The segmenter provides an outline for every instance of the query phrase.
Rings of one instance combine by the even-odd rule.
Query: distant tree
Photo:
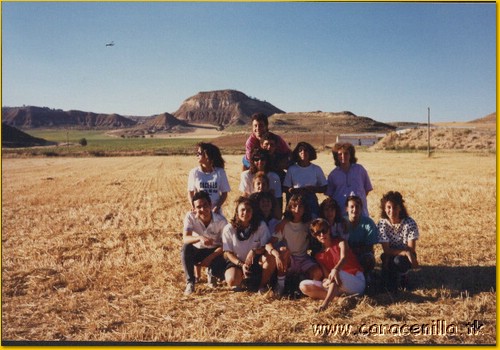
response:
[[[79,140],[79,144],[82,146],[87,146],[88,142],[87,142],[86,138],[83,138]]]

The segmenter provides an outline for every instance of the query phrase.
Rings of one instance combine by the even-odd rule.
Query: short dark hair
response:
[[[306,142],[301,141],[297,144],[292,153],[292,157],[291,157],[293,162],[298,162],[300,158],[299,157],[299,152],[300,148],[302,148],[306,150],[309,154],[309,160],[311,161],[317,159],[317,155],[316,151],[312,145]]]
[[[361,208],[363,208],[363,204],[362,200],[358,195],[352,194],[348,196],[345,202],[345,207],[347,207],[349,201],[353,201],[357,203],[360,207]]]
[[[251,116],[251,120],[252,122],[255,120],[260,122],[261,120],[265,125],[267,129],[268,126],[268,117],[266,114],[262,113],[255,113]]]
[[[209,193],[205,191],[199,191],[194,194],[191,201],[193,205],[196,200],[205,199],[211,206],[211,199]]]

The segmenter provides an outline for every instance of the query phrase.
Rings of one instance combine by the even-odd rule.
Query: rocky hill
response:
[[[2,122],[8,125],[25,129],[32,128],[53,128],[64,127],[87,128],[100,128],[105,129],[129,127],[134,126],[137,122],[117,114],[100,114],[73,110],[69,111],[65,111],[58,109],[52,109],[45,107],[26,106],[28,107],[2,107]]]
[[[43,139],[34,137],[2,122],[2,147],[12,148],[19,147],[26,147],[41,146],[54,145],[57,143],[47,141]]]
[[[496,123],[496,112],[494,112],[486,116],[469,122],[470,123]]]
[[[370,118],[362,116],[358,116],[350,111],[336,112],[325,112],[318,111],[314,112],[292,113],[275,114],[270,119],[270,129],[285,133],[290,132],[318,132],[329,131],[337,134],[344,133],[373,133],[388,132],[396,129],[395,126],[376,121]]]
[[[261,112],[270,116],[276,113],[285,113],[268,102],[251,98],[241,92],[234,90],[220,90],[218,91],[200,92],[196,95],[185,100],[177,111],[172,114],[177,118],[188,122],[201,123],[207,123],[220,126],[248,124],[251,115],[257,112]]]

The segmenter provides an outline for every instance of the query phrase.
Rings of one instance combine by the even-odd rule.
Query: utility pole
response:
[[[430,107],[428,107],[428,134],[427,132],[428,140],[428,157],[432,156],[431,155],[430,144]]]

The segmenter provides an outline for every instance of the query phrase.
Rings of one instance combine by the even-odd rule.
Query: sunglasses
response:
[[[319,231],[312,231],[312,235],[315,237],[322,235],[327,235],[328,233],[328,231],[321,230]]]
[[[265,159],[263,158],[257,157],[255,157],[251,159],[255,162],[260,161],[265,161]]]

